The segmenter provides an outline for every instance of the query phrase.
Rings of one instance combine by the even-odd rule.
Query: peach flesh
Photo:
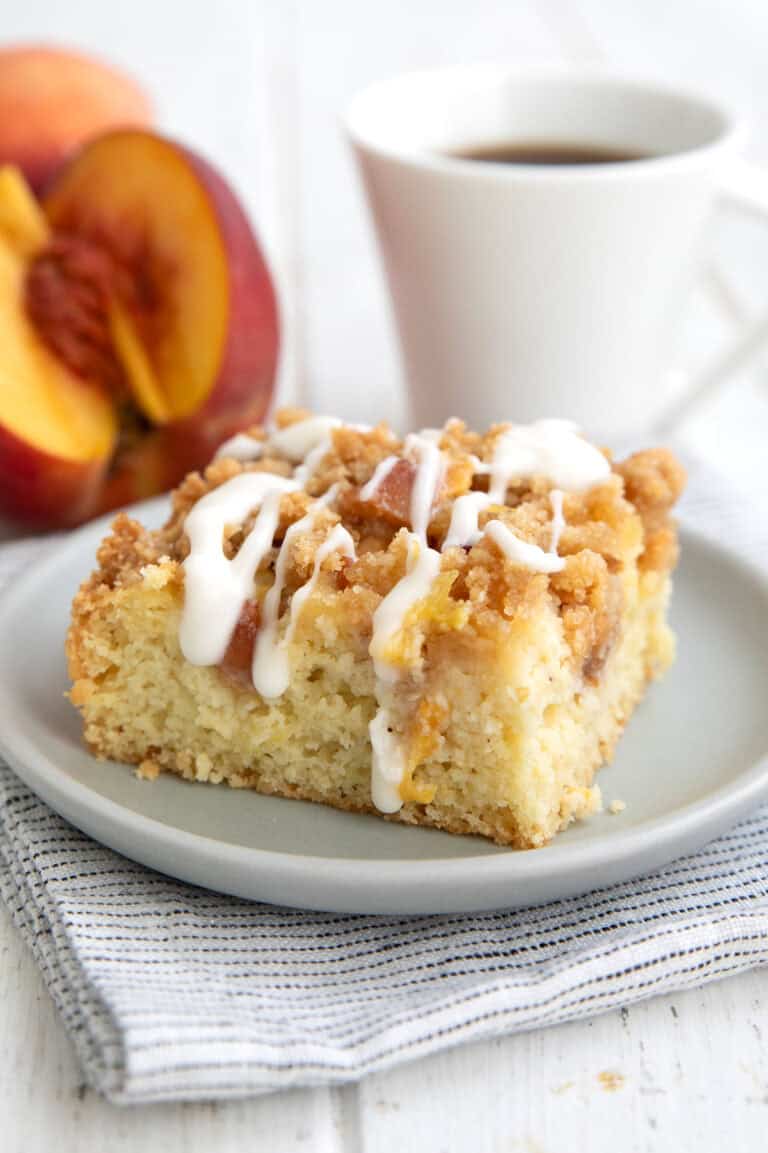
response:
[[[147,367],[168,410],[168,423],[207,425],[211,437],[231,427],[232,421],[254,419],[265,411],[274,378],[278,338],[277,308],[269,274],[245,214],[228,185],[205,161],[172,142],[146,132],[117,132],[102,137],[68,165],[44,198],[44,207],[53,230],[105,246],[133,279],[132,298],[119,301],[133,321],[146,353]]]

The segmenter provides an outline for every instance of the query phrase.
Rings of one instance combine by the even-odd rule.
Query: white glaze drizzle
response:
[[[443,548],[459,545],[464,547],[476,544],[483,534],[479,528],[479,515],[493,504],[504,505],[510,480],[540,475],[545,476],[558,485],[549,493],[553,514],[549,553],[556,554],[564,522],[562,508],[563,490],[581,491],[605,479],[610,473],[610,466],[603,454],[579,435],[577,426],[568,421],[545,420],[529,425],[515,425],[504,431],[497,440],[491,462],[484,462],[474,456],[469,457],[476,475],[491,475],[488,494],[474,492],[463,495],[455,501]],[[525,567],[536,568],[536,556],[542,562],[539,571],[552,571],[543,549],[534,554],[523,548],[520,555],[526,555]],[[513,559],[509,539],[513,535],[508,528],[500,536],[509,546],[503,551]],[[502,522],[490,521],[485,526],[485,533],[492,526]]]
[[[474,475],[485,475],[491,473],[491,464],[482,460],[475,454],[469,453],[468,456],[469,461],[472,466]]]
[[[433,582],[440,570],[441,555],[420,541],[416,534],[410,534],[406,573],[381,602],[373,615],[373,634],[369,649],[376,677],[375,688],[377,711],[369,726],[369,735],[372,749],[371,790],[373,803],[381,812],[392,813],[399,811],[403,803],[400,787],[405,775],[407,758],[402,736],[394,731],[391,706],[392,691],[402,674],[400,667],[388,659],[387,650],[393,639],[402,628],[409,611],[428,595]]]
[[[491,539],[510,561],[522,567],[536,572],[551,573],[562,571],[565,565],[565,560],[553,553],[544,551],[538,546],[520,539],[500,520],[491,520],[486,524],[484,534]]]
[[[441,554],[428,546],[427,533],[430,517],[444,475],[444,458],[434,437],[412,434],[405,439],[404,454],[417,466],[411,488],[410,511],[411,531],[408,536],[408,550],[405,574],[382,600],[373,616],[373,631],[369,649],[376,677],[375,690],[378,708],[368,730],[372,748],[371,787],[373,804],[382,812],[393,813],[399,811],[403,803],[400,789],[406,769],[407,759],[402,736],[395,731],[389,702],[393,687],[401,677],[401,667],[388,658],[387,651],[393,639],[402,628],[409,611],[428,594],[441,565]]]
[[[315,416],[271,432],[267,442],[270,451],[286,458],[295,464],[307,465],[309,455],[323,444],[328,444],[333,430],[341,427],[342,423],[338,418],[323,416]]]
[[[440,428],[434,428],[428,427],[420,430],[417,435],[423,440],[428,440],[438,445],[443,437],[444,430]]]
[[[222,443],[216,451],[215,458],[230,457],[244,462],[253,461],[271,453],[284,458],[307,469],[308,477],[331,446],[331,434],[334,429],[341,427],[342,423],[337,417],[315,416],[279,429],[270,429],[267,439],[259,440],[244,433],[237,434]],[[366,431],[365,426],[355,426],[361,431]]]
[[[266,441],[257,441],[253,438],[233,439],[220,447],[219,454],[232,456],[232,446],[243,455],[247,449],[246,440],[252,443],[252,455],[240,459],[256,459],[268,452],[283,456],[296,465],[292,479],[265,472],[244,472],[209,492],[194,505],[184,523],[191,551],[185,561],[185,596],[179,635],[183,655],[194,665],[213,665],[223,659],[245,603],[253,595],[253,579],[262,560],[271,547],[279,518],[280,499],[283,494],[303,488],[330,446],[332,430],[342,424],[337,418],[313,417],[270,433]],[[240,524],[257,508],[256,520],[236,556],[230,562],[223,553],[223,535],[226,524]]]
[[[323,496],[312,502],[304,516],[288,527],[276,559],[273,584],[266,594],[262,606],[260,627],[254,647],[252,666],[252,678],[254,686],[267,700],[279,697],[288,687],[290,672],[286,649],[295,627],[294,614],[298,612],[302,599],[296,605],[296,598],[305,586],[301,586],[293,596],[289,610],[289,625],[281,641],[278,636],[280,601],[285,582],[286,570],[293,541],[301,535],[312,531],[322,510],[332,504],[338,491],[337,484],[330,487]],[[327,537],[320,549],[326,549],[320,562],[329,554]],[[311,582],[313,588],[317,578],[314,572],[305,585]]]
[[[570,421],[550,419],[538,421],[528,425],[512,425],[500,435],[496,444],[491,469],[490,492],[496,503],[503,503],[509,481],[513,478],[546,477],[554,487],[567,491],[582,491],[610,476],[610,464],[600,451],[579,435],[578,427]]]
[[[278,699],[290,685],[290,662],[288,650],[303,607],[316,586],[323,562],[336,551],[353,560],[356,556],[354,541],[349,532],[339,523],[335,524],[315,553],[312,574],[294,593],[288,611],[288,621],[282,637],[277,636],[278,617],[281,593],[284,586],[286,561],[290,539],[312,529],[319,510],[315,507],[306,516],[293,524],[286,534],[276,562],[275,579],[265,599],[264,615],[254,648],[252,667],[252,677],[255,688],[267,700]]]
[[[223,658],[245,601],[252,595],[254,574],[273,543],[282,494],[304,487],[331,446],[333,430],[342,425],[335,417],[315,417],[272,431],[264,442],[240,433],[220,446],[217,455],[249,461],[270,453],[287,458],[296,467],[290,480],[270,473],[244,473],[207,494],[193,507],[184,525],[190,540],[190,555],[184,563],[186,592],[179,639],[186,658],[196,664],[214,664]],[[511,561],[529,569],[549,573],[560,571],[566,562],[556,554],[563,526],[562,491],[580,491],[606,478],[611,470],[605,457],[580,437],[571,422],[546,420],[527,426],[511,426],[498,437],[491,463],[470,457],[475,474],[490,474],[489,492],[467,492],[455,500],[443,548],[472,545],[486,534]],[[377,713],[369,727],[372,750],[371,788],[374,806],[385,812],[397,812],[402,804],[401,787],[407,767],[406,749],[393,723],[393,689],[402,674],[399,665],[386,654],[411,609],[427,596],[441,566],[441,554],[428,546],[427,531],[446,467],[439,445],[441,430],[427,429],[407,437],[402,455],[416,466],[411,489],[410,522],[405,575],[383,599],[374,614],[370,652],[376,675]],[[340,524],[335,524],[315,554],[312,574],[292,597],[282,638],[278,637],[280,603],[292,541],[313,528],[320,508],[334,500],[335,486],[288,529],[275,562],[275,578],[262,606],[262,624],[254,649],[252,671],[255,688],[268,700],[281,696],[291,681],[288,650],[301,610],[314,589],[326,557],[337,551],[354,559],[355,551],[351,534]],[[502,521],[490,520],[481,532],[478,518],[491,504],[503,505],[511,479],[544,475],[557,486],[551,490],[552,522],[549,552],[518,538]],[[235,558],[229,562],[222,551],[224,526],[241,522],[258,507],[255,523]],[[369,501],[401,458],[392,455],[380,463],[359,495]]]
[[[371,797],[374,807],[379,811],[385,813],[394,813],[399,811],[403,803],[401,788],[407,769],[406,754],[403,739],[394,730],[391,713],[387,706],[379,704],[377,711],[369,726],[369,735],[372,753],[371,768]]]
[[[379,604],[373,615],[373,633],[369,648],[377,678],[388,683],[394,683],[398,678],[398,666],[388,662],[386,652],[392,640],[402,628],[406,615],[415,604],[429,593],[432,582],[439,571],[441,558],[439,553],[423,544],[414,534],[409,535],[405,575],[392,588]]]
[[[443,550],[454,546],[465,547],[474,545],[483,537],[479,529],[479,516],[491,503],[491,496],[486,493],[473,491],[462,495],[455,500],[451,513],[451,518],[448,530],[442,546]]]
[[[245,433],[240,433],[224,441],[217,449],[214,459],[227,457],[246,462],[257,460],[263,455],[265,442],[252,437]]]
[[[296,590],[291,602],[289,620],[284,641],[285,646],[289,643],[299,618],[302,608],[316,586],[323,562],[333,553],[337,552],[350,560],[356,560],[356,552],[353,538],[349,532],[340,522],[333,526],[325,540],[316,551],[312,573],[306,582]]]
[[[433,506],[437,497],[444,473],[444,457],[436,442],[419,434],[409,434],[405,439],[404,452],[408,459],[416,458],[416,470],[411,489],[410,514],[412,531],[426,547],[426,536]]]
[[[191,509],[185,521],[185,531],[189,539],[190,553],[184,562],[185,594],[179,636],[182,653],[189,662],[196,665],[215,665],[223,658],[245,602],[252,595],[254,574],[270,547],[278,521],[280,500],[283,494],[298,489],[298,482],[268,473],[244,472],[203,496]],[[223,533],[227,524],[241,524],[255,508],[260,508],[254,524],[235,557],[229,560],[223,552]]]
[[[287,564],[293,541],[302,534],[313,530],[319,511],[317,505],[313,504],[305,515],[288,527],[276,559],[273,582],[266,594],[262,603],[260,624],[253,650],[251,671],[253,685],[265,699],[276,699],[288,688],[290,671],[287,654],[278,634],[279,613],[281,597],[285,582]]]

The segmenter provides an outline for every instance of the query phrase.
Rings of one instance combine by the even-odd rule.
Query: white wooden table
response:
[[[4,12],[0,32],[6,38],[54,39],[102,52],[146,78],[166,129],[198,146],[227,170],[257,220],[281,290],[285,331],[281,394],[354,419],[376,413],[399,422],[404,412],[391,323],[364,207],[338,128],[338,113],[355,87],[406,67],[483,59],[596,60],[709,88],[752,110],[757,128],[751,154],[768,164],[768,102],[768,6],[760,0],[559,0],[370,0],[218,0],[217,5],[148,0],[112,6],[96,0],[29,0]],[[768,972],[756,972],[685,994],[657,999],[586,1022],[456,1049],[341,1089],[296,1091],[233,1104],[176,1105],[120,1110],[107,1105],[83,1085],[74,1056],[35,967],[0,907],[0,1150],[4,1153],[112,1153],[310,1150],[314,1153],[390,1153],[394,1150],[545,1153],[660,1150],[747,1153],[768,1148]],[[768,394],[760,373],[751,372],[698,415],[683,432],[688,443],[768,499],[764,465]],[[727,221],[713,238],[713,249],[738,272],[737,309],[748,312],[768,297],[768,236]],[[702,359],[728,328],[723,316],[703,301],[694,308],[685,341],[690,360]]]

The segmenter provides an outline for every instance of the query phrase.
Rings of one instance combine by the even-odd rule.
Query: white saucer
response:
[[[599,775],[605,800],[622,799],[627,807],[620,815],[599,814],[559,835],[549,848],[525,852],[503,850],[479,839],[403,827],[306,803],[184,782],[166,775],[153,783],[138,781],[129,767],[96,761],[81,745],[79,717],[63,696],[67,683],[63,646],[72,594],[93,565],[94,550],[108,523],[101,520],[81,530],[29,572],[0,600],[0,751],[27,785],[73,824],[124,855],[186,881],[247,898],[334,911],[405,913],[453,912],[521,906],[575,894],[655,869],[713,838],[768,797],[768,579],[735,556],[686,532],[676,581],[672,621],[679,635],[679,659],[664,681],[652,687],[620,743],[615,763]],[[135,510],[146,522],[161,523],[166,504],[155,500]]]

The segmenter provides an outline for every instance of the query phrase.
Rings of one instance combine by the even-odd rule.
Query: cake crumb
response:
[[[146,759],[140,763],[136,769],[135,774],[137,778],[142,780],[153,781],[157,780],[161,772],[160,766],[154,760]]]
[[[597,1074],[597,1080],[605,1092],[614,1092],[623,1088],[626,1079],[622,1073],[611,1070],[605,1070]]]
[[[626,804],[623,800],[615,799],[608,805],[608,810],[611,815],[616,815],[622,812],[626,809]]]
[[[172,576],[173,568],[170,557],[165,555],[158,558],[157,563],[142,565],[139,571],[146,587],[157,590],[165,588]]]

